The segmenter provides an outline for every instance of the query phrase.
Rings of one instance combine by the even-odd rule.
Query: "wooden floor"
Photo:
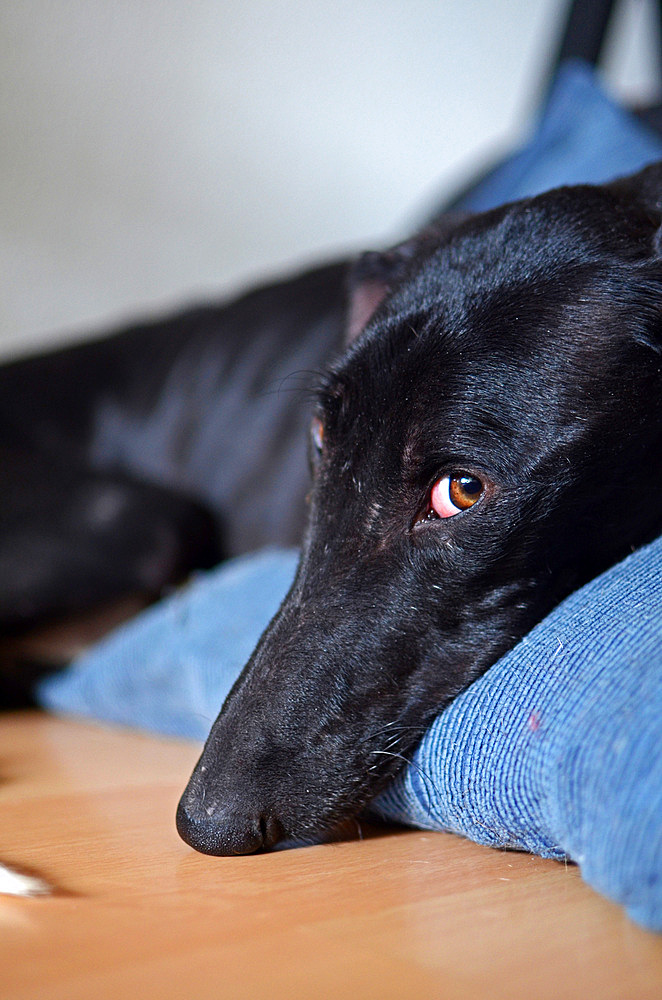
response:
[[[119,998],[181,998],[186,1000],[335,998],[464,998],[589,998],[631,1000],[662,997],[662,939],[644,932],[583,884],[576,869],[529,856],[482,848],[452,835],[390,830],[360,840],[237,859],[214,859],[195,854],[177,838],[173,821],[176,802],[199,750],[196,746],[27,713],[0,717],[1,858],[46,878],[57,888],[54,896],[25,899],[0,897],[0,998],[60,1000]]]

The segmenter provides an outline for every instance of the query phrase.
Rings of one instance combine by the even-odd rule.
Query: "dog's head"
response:
[[[658,242],[662,201],[662,167],[610,186],[565,188],[448,226],[446,221],[388,255],[370,255],[359,265],[350,314],[351,345],[321,385],[311,432],[313,477],[309,521],[295,582],[221,711],[179,807],[178,826],[186,842],[210,854],[246,853],[288,838],[318,838],[360,810],[400,766],[438,711],[508,649],[565,594],[660,530],[662,263]]]

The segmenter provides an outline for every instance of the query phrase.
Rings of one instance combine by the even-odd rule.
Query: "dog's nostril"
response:
[[[263,849],[273,847],[282,837],[282,830],[277,820],[271,816],[259,815],[242,817],[239,812],[224,814],[218,812],[210,817],[194,807],[192,808],[182,799],[177,809],[176,824],[179,835],[190,846],[201,853],[217,856],[227,856],[251,854]]]

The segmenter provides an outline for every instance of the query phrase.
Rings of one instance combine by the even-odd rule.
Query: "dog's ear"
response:
[[[656,230],[654,234],[653,241],[653,251],[655,256],[658,260],[662,258],[662,223]]]
[[[345,341],[347,346],[363,331],[384,301],[415,267],[419,263],[441,246],[468,217],[468,213],[453,212],[442,215],[409,239],[386,251],[374,251],[365,253],[357,259],[350,271]]]
[[[632,180],[640,200],[645,207],[653,223],[656,227],[653,239],[653,252],[658,259],[662,258],[662,161],[650,165],[638,173]]]
[[[348,302],[345,336],[346,345],[351,344],[365,328],[384,300],[402,277],[406,269],[406,259],[400,256],[400,246],[385,252],[366,252],[355,262],[351,270],[349,279]]]
[[[633,176],[614,183],[614,187],[620,194],[624,193],[631,198],[632,211],[639,243],[646,256],[643,260],[639,257],[631,265],[632,286],[636,291],[635,307],[631,311],[631,319],[635,333],[635,340],[653,350],[658,358],[662,351],[662,162],[652,164]]]
[[[662,211],[662,161],[649,165],[635,174],[615,182],[614,187],[629,188],[641,203],[658,214]]]
[[[623,177],[604,186],[626,201],[636,213],[641,225],[641,237],[650,247],[654,256],[658,259],[662,258],[662,161],[649,165],[635,174]],[[651,226],[653,231],[652,244],[650,242]]]

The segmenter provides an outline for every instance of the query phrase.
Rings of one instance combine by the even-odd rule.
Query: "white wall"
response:
[[[489,154],[514,142],[527,119],[566,5],[563,0],[221,0],[5,0],[0,6],[0,354],[90,333],[104,323],[224,289],[304,259],[317,258],[343,248],[377,245],[399,235],[429,200],[452,188]],[[613,61],[620,84],[644,91],[650,82],[635,39],[651,34],[651,15],[632,2],[632,44],[619,47]]]

